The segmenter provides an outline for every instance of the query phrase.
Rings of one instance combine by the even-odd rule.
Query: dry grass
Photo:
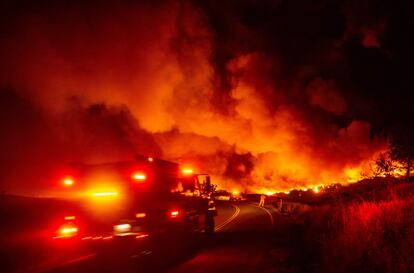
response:
[[[333,206],[326,206],[315,209],[307,215],[305,222],[304,240],[307,248],[307,253],[313,253],[312,261],[313,265],[313,271],[320,272],[362,272],[366,273],[375,272],[384,272],[389,273],[394,272],[403,273],[414,272],[414,199],[410,193],[402,195],[395,193],[403,189],[402,193],[413,192],[414,185],[400,186],[388,189],[386,195],[383,191],[384,200],[378,201],[356,201],[347,203],[343,202]]]
[[[413,200],[380,202],[376,204],[367,202],[351,205],[337,212],[332,219],[330,236],[325,238],[323,242],[323,264],[327,272],[414,272],[414,217]]]

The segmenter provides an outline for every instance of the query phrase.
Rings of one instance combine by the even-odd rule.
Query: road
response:
[[[286,232],[288,224],[287,218],[277,213],[275,209],[269,208],[261,208],[252,203],[239,203],[224,202],[217,204],[218,212],[216,219],[216,233],[206,239],[203,243],[185,250],[165,249],[162,255],[149,254],[144,260],[119,264],[111,267],[96,258],[94,254],[88,254],[64,263],[46,271],[55,273],[84,272],[118,272],[122,273],[137,272],[153,272],[176,273],[192,272],[197,273],[234,272],[298,272],[291,262],[292,251]]]
[[[224,204],[220,207],[218,218],[217,232],[214,238],[207,247],[192,258],[170,269],[165,271],[169,273],[182,273],[186,272],[203,273],[228,272],[295,272],[295,269],[289,265],[290,250],[286,246],[287,242],[277,232],[276,225],[284,225],[284,218],[278,214],[273,210],[266,208],[260,208],[253,204],[245,203],[237,204]]]

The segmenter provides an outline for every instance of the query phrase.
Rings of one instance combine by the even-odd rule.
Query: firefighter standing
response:
[[[264,207],[265,203],[265,201],[266,197],[263,193],[260,197],[259,207]]]
[[[208,207],[206,215],[206,232],[209,233],[213,233],[215,229],[215,220],[214,218],[217,214],[216,208],[214,202],[215,201],[210,200],[208,203]]]
[[[278,205],[279,211],[282,211],[283,207],[283,201],[281,197],[279,201],[279,207]]]

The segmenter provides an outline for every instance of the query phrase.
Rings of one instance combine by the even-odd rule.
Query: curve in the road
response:
[[[234,214],[225,221],[216,227],[215,230],[216,232],[219,231],[231,222],[238,216],[240,212],[240,208],[237,206],[233,204],[231,204],[235,209],[235,210]]]
[[[266,212],[269,216],[270,222],[272,226],[274,223],[274,218],[271,212],[267,209],[254,204],[250,204],[250,205],[261,209]]]

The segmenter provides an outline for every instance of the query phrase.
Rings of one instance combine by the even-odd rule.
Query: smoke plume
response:
[[[386,29],[383,21],[359,22],[349,11],[352,7],[339,4],[316,3],[298,8],[285,1],[226,1],[220,5],[214,1],[198,3],[187,1],[156,1],[152,4],[127,2],[46,2],[16,6],[12,2],[4,4],[0,47],[1,121],[1,170],[5,190],[29,192],[45,189],[53,183],[45,178],[28,180],[22,172],[39,175],[68,162],[100,162],[127,159],[138,153],[161,157],[192,165],[201,171],[211,173],[220,187],[251,191],[274,191],[340,182],[345,183],[359,179],[363,173],[369,174],[369,162],[386,147],[386,139],[372,134],[372,121],[353,105],[355,101],[364,101],[349,74],[349,45],[358,44],[362,51],[381,47],[380,36]]]

